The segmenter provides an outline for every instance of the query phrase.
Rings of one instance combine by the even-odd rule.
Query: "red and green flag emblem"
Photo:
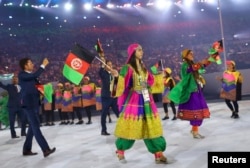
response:
[[[162,65],[162,60],[159,60],[158,62],[151,67],[150,68],[152,73],[154,74],[158,74],[160,72],[158,71],[159,67],[163,66]]]
[[[47,83],[49,84],[40,85],[42,84],[38,85],[36,85],[36,87],[39,91],[46,99],[49,103],[52,103],[53,87],[51,83]]]
[[[94,60],[95,56],[90,52],[89,51],[78,44],[75,44],[75,45],[71,51],[68,55],[65,62],[63,69],[63,74],[65,78],[66,78],[73,83],[77,85],[79,84],[86,73],[92,61]]]

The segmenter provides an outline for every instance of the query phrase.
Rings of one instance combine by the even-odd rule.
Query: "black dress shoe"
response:
[[[111,134],[107,132],[103,132],[102,131],[101,135],[107,136]]]
[[[12,139],[19,138],[20,138],[20,137],[16,135],[17,136],[12,136]]]
[[[55,152],[56,150],[55,146],[54,148],[46,150],[44,152],[43,151],[44,157],[46,157]]]
[[[21,136],[26,136],[27,134],[26,133],[22,133]]]
[[[38,153],[30,151],[23,151],[23,156],[31,156],[39,154]]]

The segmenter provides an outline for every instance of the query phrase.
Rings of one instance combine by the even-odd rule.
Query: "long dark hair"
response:
[[[136,51],[134,51],[131,57],[128,62],[128,64],[132,66],[136,73],[139,74],[139,72],[136,62],[136,56],[135,55]],[[145,71],[145,74],[147,70],[146,69],[142,61],[143,60],[139,60],[141,66],[144,73]]]

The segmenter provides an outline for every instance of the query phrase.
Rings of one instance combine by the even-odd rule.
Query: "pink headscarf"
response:
[[[131,57],[137,48],[137,47],[141,46],[137,43],[132,43],[134,44],[130,44],[127,50],[128,54],[128,58],[126,62],[127,64],[131,58]]]

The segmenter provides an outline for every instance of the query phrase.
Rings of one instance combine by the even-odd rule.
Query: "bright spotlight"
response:
[[[66,11],[70,11],[73,7],[74,6],[70,3],[65,3],[64,8]]]
[[[161,9],[165,9],[170,7],[172,3],[170,0],[160,0],[156,1],[156,5],[155,3],[156,8]]]
[[[84,9],[87,10],[91,10],[92,8],[92,4],[88,3],[84,4]]]
[[[109,4],[111,3],[107,4],[107,8],[114,8],[114,4]]]

